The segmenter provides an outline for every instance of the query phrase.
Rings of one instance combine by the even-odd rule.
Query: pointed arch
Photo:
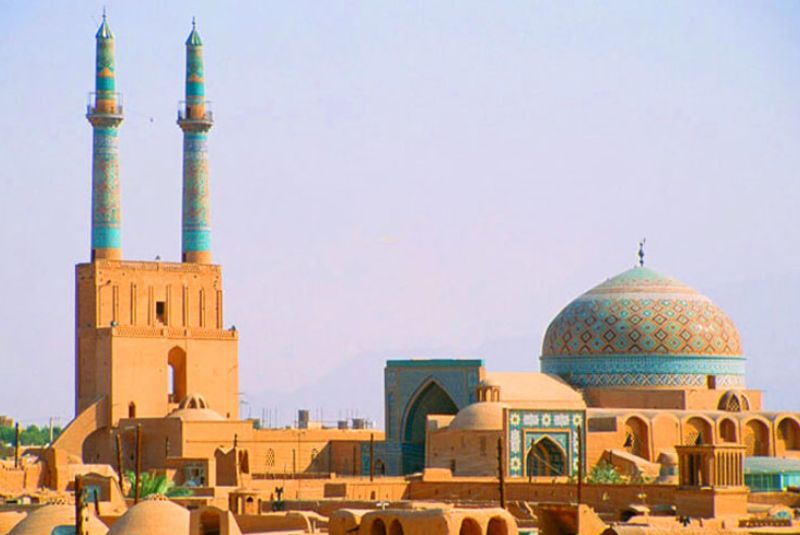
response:
[[[683,444],[687,445],[713,444],[712,429],[712,424],[707,418],[698,415],[688,418],[683,425]]]
[[[526,462],[526,472],[529,477],[551,477],[565,475],[567,467],[567,456],[562,447],[548,436],[544,436],[532,445],[527,455]]]
[[[487,535],[509,535],[509,528],[506,520],[500,517],[492,517],[487,526]]]
[[[776,430],[777,441],[777,445],[780,449],[779,454],[793,450],[800,450],[800,423],[793,417],[787,416],[779,420]]]
[[[745,456],[770,456],[770,442],[769,438],[770,430],[769,425],[760,419],[756,418],[752,418],[744,424],[742,431],[742,441],[746,447]]]
[[[433,378],[429,378],[418,389],[407,406],[403,420],[402,428],[403,446],[403,473],[419,472],[424,468],[425,460],[425,445],[427,418],[429,414],[455,415],[458,411],[458,407],[452,398],[443,386]]]
[[[479,523],[473,518],[468,517],[463,519],[459,531],[459,535],[483,535],[481,527]]]
[[[168,372],[168,398],[170,403],[180,403],[187,395],[187,372],[186,353],[183,348],[176,346],[169,350],[167,358]]]
[[[718,435],[721,442],[734,443],[738,442],[738,434],[736,424],[733,419],[724,416],[718,423]]]
[[[650,432],[648,423],[642,418],[638,416],[629,416],[625,422],[625,440],[624,447],[630,453],[646,460],[651,460],[650,451]]]

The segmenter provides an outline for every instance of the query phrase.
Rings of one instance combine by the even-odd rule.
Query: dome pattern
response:
[[[556,373],[575,386],[705,386],[712,375],[715,386],[743,387],[743,359],[739,333],[730,318],[706,297],[678,281],[661,275],[648,268],[636,267],[604,282],[577,298],[561,311],[547,329],[542,348],[542,371]]]

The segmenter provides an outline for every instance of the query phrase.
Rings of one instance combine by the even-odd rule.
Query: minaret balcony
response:
[[[177,121],[180,126],[208,128],[213,124],[213,112],[211,108],[211,101],[194,102],[180,101],[177,113]]]
[[[97,93],[99,92],[89,92],[87,102],[87,117],[98,116],[106,116],[110,118],[116,118],[121,120],[123,116],[122,94],[118,92],[111,93],[107,92]]]

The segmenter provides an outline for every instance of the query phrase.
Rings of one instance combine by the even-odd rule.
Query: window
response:
[[[156,320],[162,324],[166,324],[166,303],[163,301],[156,301]]]

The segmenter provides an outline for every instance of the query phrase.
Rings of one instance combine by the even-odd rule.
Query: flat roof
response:
[[[386,368],[409,367],[482,367],[485,362],[481,359],[404,359],[400,360],[386,360]]]

